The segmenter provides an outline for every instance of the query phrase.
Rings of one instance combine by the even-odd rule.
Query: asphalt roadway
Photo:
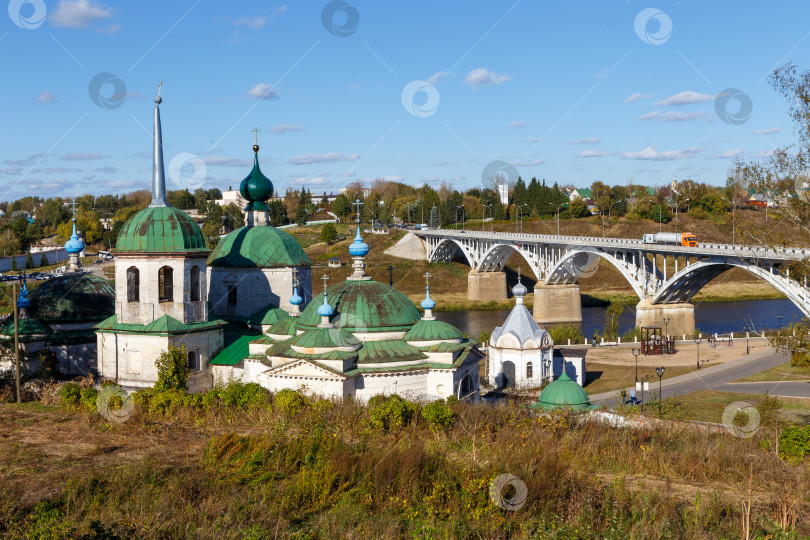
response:
[[[789,397],[810,398],[810,381],[783,381],[734,383],[734,381],[783,364],[788,361],[785,354],[769,348],[766,351],[745,356],[739,359],[708,367],[683,375],[663,380],[662,385],[663,398],[692,393],[703,390],[710,390],[743,393],[763,394],[767,391],[776,396]],[[616,405],[619,390],[591,395],[591,404],[611,407]],[[658,391],[658,379],[649,379],[649,392]],[[627,387],[628,397],[632,388]],[[639,391],[636,397],[641,398]]]

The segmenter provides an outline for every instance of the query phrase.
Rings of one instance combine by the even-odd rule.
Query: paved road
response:
[[[765,351],[721,364],[704,368],[698,371],[664,380],[662,384],[662,393],[664,398],[691,393],[703,390],[710,390],[745,393],[764,393],[768,390],[772,394],[784,397],[795,397],[810,398],[810,381],[795,381],[752,383],[733,383],[731,382],[783,364],[788,360],[782,352],[777,353],[772,348]],[[611,406],[616,405],[617,391],[591,395],[591,403],[600,405]],[[650,390],[658,391],[658,382],[650,380]],[[628,396],[631,389],[627,387]]]

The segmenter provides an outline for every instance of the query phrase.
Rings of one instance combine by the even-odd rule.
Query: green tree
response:
[[[11,259],[11,271],[17,271],[18,269],[17,260],[16,256],[13,256]]]
[[[328,244],[332,244],[336,240],[338,235],[337,230],[334,224],[330,223],[326,223],[322,227],[320,235],[320,241]]]
[[[569,212],[571,217],[578,218],[590,216],[590,212],[584,200],[580,198],[577,198],[569,203]]]
[[[184,344],[178,348],[170,344],[168,350],[163,352],[155,362],[158,372],[158,378],[155,384],[155,389],[159,391],[172,390],[185,390],[189,372],[187,364],[187,354]]]
[[[230,203],[224,207],[223,214],[223,226],[225,227],[226,233],[237,229],[243,227],[245,223],[244,219],[244,215],[241,209],[233,203]]]
[[[39,265],[40,267],[44,267],[49,265],[49,262],[45,253],[43,252],[41,255]]]
[[[298,206],[295,212],[295,221],[298,226],[302,226],[306,225],[307,221],[307,212],[305,206]]]
[[[339,194],[336,198],[332,205],[332,209],[335,214],[342,218],[349,216],[352,210],[351,204],[348,198],[343,194]]]
[[[28,251],[27,254],[25,264],[25,268],[27,269],[31,269],[35,267],[34,261],[32,255],[30,251]]]
[[[656,222],[669,223],[672,218],[668,208],[663,204],[658,204],[653,207],[650,213],[650,219]]]

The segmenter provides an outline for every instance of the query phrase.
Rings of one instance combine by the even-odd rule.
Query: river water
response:
[[[782,325],[801,317],[801,312],[787,299],[770,300],[727,301],[719,302],[700,302],[695,305],[696,328],[705,334],[740,332],[747,326],[757,331],[764,329],[773,329],[779,326],[777,315],[782,314]],[[477,339],[482,331],[490,332],[503,323],[511,310],[493,310],[491,311],[469,311],[435,312],[437,319],[450,323],[465,332],[473,339]],[[585,336],[591,336],[595,330],[604,328],[606,308],[589,307],[582,309],[582,329]],[[635,326],[635,306],[627,306],[620,317],[620,334]]]

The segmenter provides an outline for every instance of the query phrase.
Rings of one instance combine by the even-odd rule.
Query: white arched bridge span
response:
[[[694,329],[693,296],[710,281],[731,268],[741,268],[770,284],[793,302],[805,316],[810,316],[810,291],[805,280],[799,281],[790,277],[789,262],[810,258],[810,249],[761,247],[706,243],[693,247],[644,243],[640,240],[470,231],[420,230],[413,233],[424,240],[428,260],[432,262],[462,258],[470,265],[468,296],[472,299],[488,300],[506,298],[505,276],[501,270],[515,251],[522,256],[538,281],[534,312],[535,318],[543,322],[556,323],[581,321],[577,280],[595,271],[600,258],[615,267],[629,283],[640,300],[637,311],[637,324],[663,326],[662,322],[665,317],[672,321],[669,325],[670,334],[691,333]]]

